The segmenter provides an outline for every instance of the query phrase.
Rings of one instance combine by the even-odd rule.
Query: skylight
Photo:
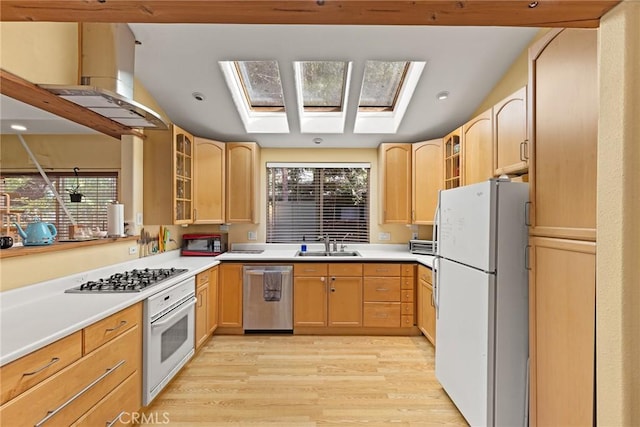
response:
[[[303,106],[305,110],[326,111],[341,111],[343,107],[343,95],[345,87],[347,63],[340,61],[304,61],[300,63],[300,79],[302,87]]]
[[[365,68],[365,73],[362,86],[359,105],[354,125],[354,133],[368,134],[379,133],[396,133],[407,109],[412,96],[416,88],[426,63],[422,61],[398,62],[367,61]]]
[[[223,73],[240,117],[247,133],[289,133],[289,128],[285,109],[283,93],[278,64],[276,60],[262,60],[258,61],[220,61],[219,64]]]
[[[273,60],[267,60],[263,61],[235,61],[234,63],[242,84],[243,89],[249,106],[254,109],[284,109],[284,105],[282,85],[277,61]]]
[[[295,61],[294,66],[298,112],[300,119],[300,132],[305,133],[343,133],[348,103],[348,95],[352,64],[348,62],[336,61]]]
[[[405,61],[388,62],[386,61],[366,61],[362,88],[360,98],[359,109],[363,111],[378,111],[393,110],[403,81],[406,73],[409,67],[409,62]]]

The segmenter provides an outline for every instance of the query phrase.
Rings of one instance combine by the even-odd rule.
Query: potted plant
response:
[[[70,197],[72,203],[78,203],[82,201],[83,194],[79,192],[79,184],[78,173],[79,169],[78,167],[74,167],[74,173],[76,177],[76,183],[75,187],[65,190],[69,193]]]

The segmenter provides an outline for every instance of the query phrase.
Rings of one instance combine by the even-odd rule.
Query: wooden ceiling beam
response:
[[[69,120],[110,136],[119,140],[122,135],[135,135],[145,139],[145,134],[137,130],[121,124],[62,98],[18,76],[0,68],[0,93],[7,96],[58,116]]]
[[[102,22],[149,23],[302,24],[367,25],[430,25],[453,26],[516,26],[539,27],[597,27],[601,17],[622,0],[374,0],[131,0],[1,0],[0,5],[0,21]]]

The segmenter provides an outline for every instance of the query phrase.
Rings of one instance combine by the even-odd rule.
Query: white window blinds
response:
[[[48,172],[48,177],[66,204],[70,212],[80,226],[98,227],[102,230],[106,230],[107,222],[106,205],[111,202],[117,200],[117,172],[83,173],[77,180],[73,174]],[[0,192],[10,194],[11,212],[20,213],[20,221],[24,226],[38,218],[43,221],[53,223],[58,231],[58,239],[69,239],[68,228],[72,224],[55,198],[53,193],[39,174],[24,174],[4,173],[0,185]],[[82,201],[78,203],[71,203],[68,191],[74,189],[77,184],[79,193],[83,194]]]
[[[318,236],[329,236],[340,241],[349,233],[344,242],[369,242],[369,164],[278,164],[267,164],[267,243],[300,243],[305,237],[308,242],[315,241]]]

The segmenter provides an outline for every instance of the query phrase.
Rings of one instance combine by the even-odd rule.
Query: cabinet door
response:
[[[242,264],[222,264],[219,268],[218,302],[219,326],[226,327],[242,327],[242,268]]]
[[[493,176],[493,151],[492,128],[492,114],[490,109],[471,120],[463,126],[463,152],[464,174],[463,183],[467,185],[487,180]]]
[[[257,213],[256,205],[257,169],[257,156],[258,146],[254,143],[226,143],[227,166],[226,187],[227,204],[226,202],[226,220],[230,223],[256,223]]]
[[[443,188],[442,181],[442,139],[433,140],[412,144],[412,223],[417,224],[433,224],[433,221],[438,199],[438,191]]]
[[[435,346],[436,340],[436,316],[433,295],[433,289],[431,284],[421,280],[421,286],[423,289],[423,301],[421,301],[424,311],[424,329],[423,331],[427,339]]]
[[[496,104],[493,108],[493,124],[494,130],[493,134],[494,160],[494,173],[497,177],[502,174],[525,173],[528,169],[527,113],[526,85]]]
[[[208,319],[208,329],[211,334],[217,328],[218,324],[218,268],[217,266],[209,270],[209,299],[208,308],[209,312]]]
[[[174,158],[175,162],[174,175],[174,224],[188,224],[193,222],[193,207],[192,203],[193,197],[193,136],[182,129],[174,125],[173,127],[174,137]]]
[[[195,313],[195,345],[197,350],[205,342],[208,336],[208,330],[207,326],[208,320],[208,284],[205,284],[197,288],[196,295],[197,299]]]
[[[530,259],[531,269],[529,285],[530,335],[530,385],[531,425],[549,426],[554,425],[593,425],[595,344],[595,242],[590,242],[545,238],[532,238]]]
[[[530,140],[532,144],[532,154],[530,170],[531,212],[530,219],[532,227],[530,231],[534,235],[585,240],[596,240],[596,195],[598,96],[598,71],[597,30],[577,29],[566,29],[561,31],[552,31],[530,50],[529,110],[534,112]]]
[[[381,223],[398,223],[407,224],[411,223],[411,144],[402,144],[382,143],[379,148],[380,187],[381,189]]]
[[[443,166],[444,180],[443,184],[445,189],[455,188],[463,185],[461,172],[463,165],[461,161],[462,136],[462,128],[458,128],[443,138]]]
[[[197,137],[194,138],[195,146],[194,212],[193,215],[195,224],[220,224],[225,222],[225,147],[224,143]]]
[[[363,293],[361,277],[340,277],[330,276],[329,281],[328,310],[328,325],[334,327],[346,326],[349,327],[357,327],[362,326],[362,312],[363,302],[362,297]]]
[[[327,285],[325,277],[295,277],[294,282],[294,326],[302,327],[315,326],[327,326]]]

